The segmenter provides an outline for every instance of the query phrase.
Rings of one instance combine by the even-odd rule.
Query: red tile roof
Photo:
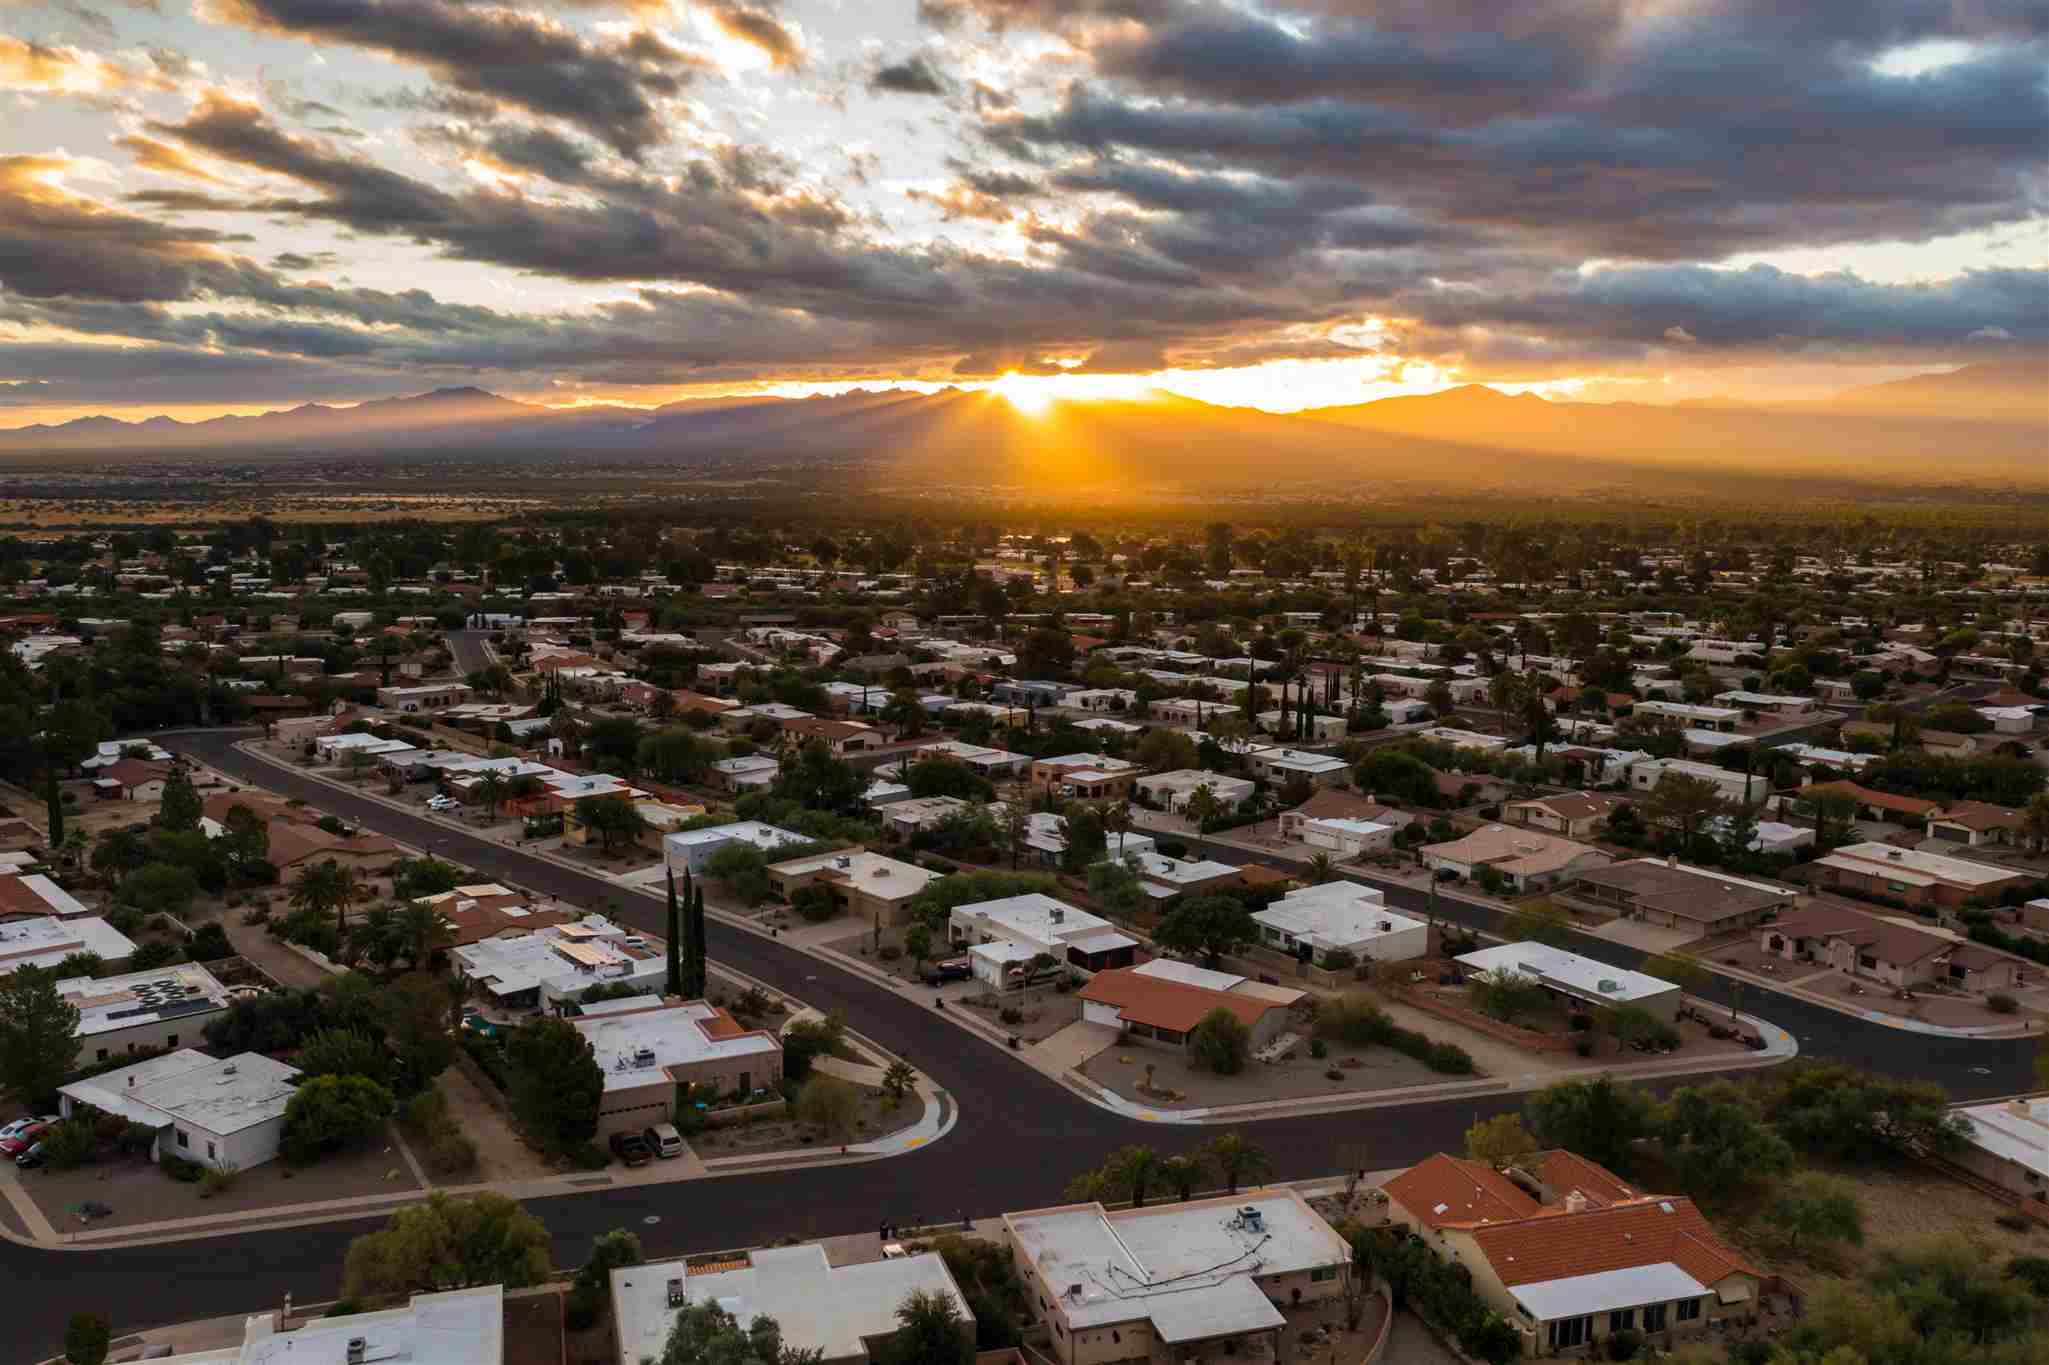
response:
[[[1213,990],[1163,978],[1137,974],[1133,968],[1120,968],[1099,973],[1078,993],[1079,999],[1117,1006],[1124,1021],[1184,1033],[1218,1007],[1236,1014],[1249,1028],[1257,1025],[1270,1010],[1284,1008],[1273,1001]]]
[[[1541,1207],[1538,1201],[1488,1164],[1438,1153],[1389,1180],[1382,1187],[1387,1196],[1428,1227],[1440,1227],[1522,1219],[1534,1215]]]
[[[1551,1208],[1535,1216],[1473,1229],[1474,1243],[1507,1287],[1669,1262],[1708,1287],[1738,1272],[1761,1278],[1761,1273],[1721,1237],[1688,1197],[1650,1197],[1612,1206],[1573,1211]]]

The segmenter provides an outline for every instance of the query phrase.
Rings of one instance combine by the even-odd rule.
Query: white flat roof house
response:
[[[1424,956],[1428,947],[1428,924],[1388,910],[1383,893],[1348,881],[1336,881],[1296,889],[1252,916],[1261,927],[1261,940],[1268,946],[1293,956],[1306,943],[1319,964],[1335,951],[1349,952],[1358,962],[1408,960]]]
[[[1651,792],[1668,775],[1682,776],[1711,783],[1727,799],[1747,804],[1761,801],[1770,793],[1770,779],[1762,773],[1752,775],[1706,763],[1674,758],[1649,758],[1632,764],[1628,781],[1632,789],[1641,792]]]
[[[1456,960],[1474,972],[1517,972],[1532,978],[1555,993],[1589,1004],[1604,1006],[1628,1005],[1641,1007],[1669,1022],[1675,1015],[1682,998],[1681,988],[1673,983],[1533,941],[1525,941],[1484,948],[1461,956]]]
[[[758,821],[737,821],[732,823],[669,834],[662,839],[666,865],[671,871],[681,873],[686,867],[694,873],[700,873],[718,849],[731,842],[739,841],[748,843],[770,855],[781,848],[811,843],[805,836]]]
[[[110,963],[124,962],[135,949],[135,943],[99,916],[62,919],[48,915],[0,922],[0,975],[10,974],[24,967],[54,968],[73,953],[91,953]]]
[[[645,990],[658,990],[666,975],[665,956],[640,935],[595,914],[575,923],[546,925],[528,934],[484,939],[450,949],[452,968],[460,978],[477,983],[499,1003],[509,1007],[539,1007],[560,1011],[592,987],[626,985]]]
[[[1244,1190],[1233,1196],[1113,1211],[1092,1203],[1004,1215],[1004,1232],[1033,1303],[1052,1330],[1051,1354],[1063,1365],[1161,1358],[1195,1358],[1199,1348],[1244,1343],[1255,1360],[1276,1346],[1287,1322],[1276,1303],[1309,1305],[1342,1296],[1350,1265],[1349,1246],[1289,1187]]]
[[[273,1159],[278,1153],[286,1108],[294,1092],[298,1069],[251,1051],[221,1061],[187,1048],[60,1087],[61,1111],[68,1118],[80,1104],[154,1129],[158,1135],[151,1152],[152,1161],[165,1152],[216,1169],[249,1169]]]
[[[276,1313],[255,1314],[246,1320],[242,1345],[162,1358],[157,1365],[346,1365],[354,1360],[382,1365],[504,1365],[503,1290],[498,1284],[443,1292],[415,1294],[405,1306],[335,1317],[309,1319],[296,1328],[287,1328]]]
[[[599,1138],[672,1119],[681,1086],[689,1086],[698,1097],[752,1093],[775,1086],[782,1077],[781,1045],[772,1031],[744,1029],[728,1012],[701,1000],[667,1002],[652,993],[586,1005],[571,1022],[591,1044],[604,1078],[599,1113]]]
[[[1042,953],[1065,964],[1091,971],[1131,965],[1138,943],[1106,920],[1041,893],[1028,894],[956,907],[949,922],[949,938],[955,946],[966,948],[976,976],[1000,991],[1017,983],[1015,971]]]
[[[777,1322],[785,1347],[821,1353],[822,1365],[846,1365],[870,1360],[871,1343],[897,1332],[896,1308],[912,1293],[922,1291],[950,1299],[972,1332],[973,1317],[942,1256],[932,1253],[833,1267],[821,1245],[815,1244],[755,1250],[718,1266],[693,1268],[681,1260],[622,1267],[611,1272],[611,1289],[620,1365],[661,1358],[679,1310],[694,1303],[718,1302],[744,1327],[759,1315]]]
[[[20,868],[34,865],[38,861],[22,850],[5,855],[6,866],[0,868],[0,919],[49,915],[62,920],[71,920],[95,914],[90,908],[72,896],[44,873],[21,873]]]
[[[1275,782],[1285,782],[1299,776],[1319,785],[1336,780],[1348,772],[1348,765],[1341,757],[1289,748],[1268,748],[1254,751],[1248,755],[1248,764],[1256,775]]]
[[[1194,790],[1207,786],[1220,805],[1233,808],[1255,792],[1255,784],[1250,780],[1197,769],[1182,769],[1138,778],[1134,788],[1152,802],[1172,812],[1182,811]]]
[[[226,988],[203,966],[186,963],[110,977],[77,977],[58,981],[59,994],[79,1011],[80,1058],[101,1061],[143,1048],[176,1047],[199,1042],[204,1025],[231,1005]]]
[[[1957,1106],[1951,1111],[1967,1120],[1971,1131],[1966,1145],[1951,1159],[2017,1197],[2049,1201],[2049,1097],[2039,1095],[1980,1104]]]

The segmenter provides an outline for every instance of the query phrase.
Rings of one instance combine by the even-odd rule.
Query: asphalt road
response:
[[[1058,1200],[1066,1180],[1128,1142],[1181,1151],[1215,1136],[1216,1129],[1138,1123],[1089,1105],[1045,1076],[932,1014],[926,992],[888,989],[775,943],[713,921],[710,956],[847,1019],[850,1026],[906,1057],[952,1095],[961,1115],[951,1135],[912,1154],[877,1162],[562,1196],[529,1202],[554,1235],[557,1264],[580,1264],[595,1236],[613,1227],[632,1227],[655,1256],[861,1229],[886,1217],[908,1221],[964,1213],[979,1216]],[[144,1248],[51,1253],[0,1242],[9,1308],[0,1332],[9,1359],[56,1351],[68,1314],[90,1308],[126,1330],[276,1304],[288,1291],[301,1303],[333,1297],[348,1240],[382,1220],[376,1218]],[[252,759],[231,747],[249,731],[167,736],[166,742],[235,777],[308,801],[415,846],[434,849],[496,878],[578,902],[622,901],[622,919],[659,933],[659,906],[615,885]],[[1464,1130],[1478,1118],[1521,1107],[1520,1095],[1268,1120],[1243,1126],[1286,1178],[1395,1166],[1460,1146]],[[2033,1041],[1976,1042],[1919,1036],[1872,1025],[1785,997],[1744,1004],[1795,1032],[1806,1054],[1838,1057],[1879,1070],[1939,1079],[1959,1097],[2011,1092],[2029,1084]],[[1625,947],[1594,940],[1584,950],[1627,966],[1640,956]],[[1391,903],[1419,909],[1424,893],[1388,886]],[[1491,912],[1444,903],[1448,916],[1474,923]]]
[[[484,645],[491,633],[487,631],[453,631],[444,633],[460,676],[466,677],[487,667],[491,661]]]

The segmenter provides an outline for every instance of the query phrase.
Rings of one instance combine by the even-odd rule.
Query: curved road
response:
[[[1068,1179],[1125,1143],[1144,1142],[1170,1152],[1194,1147],[1216,1134],[1202,1127],[1143,1124],[1106,1112],[956,1026],[933,1019],[921,993],[887,989],[774,942],[713,921],[710,955],[821,1008],[841,1011],[851,1026],[905,1057],[953,1095],[961,1113],[950,1136],[912,1154],[855,1166],[774,1172],[547,1198],[528,1203],[554,1234],[557,1264],[580,1264],[596,1234],[621,1225],[639,1232],[650,1254],[663,1255],[856,1230],[880,1220],[988,1214],[1056,1201]],[[13,1358],[56,1350],[68,1314],[90,1308],[125,1330],[259,1308],[291,1294],[303,1303],[332,1297],[347,1241],[383,1219],[378,1217],[151,1247],[58,1252],[0,1243],[11,1308],[0,1334]],[[233,777],[305,800],[420,848],[431,848],[491,876],[577,902],[625,900],[621,918],[659,932],[659,906],[608,882],[342,791],[234,750],[248,730],[172,735],[164,741]],[[1867,1023],[1788,997],[1747,992],[1744,1004],[1794,1032],[1806,1055],[1838,1058],[1880,1071],[1941,1080],[1958,1097],[2011,1093],[2030,1086],[2034,1040],[1976,1041],[1914,1035]],[[1474,1119],[1520,1107],[1521,1096],[1504,1095],[1374,1110],[1273,1119],[1245,1125],[1284,1178],[1396,1166],[1458,1145]],[[1627,966],[1641,956],[1621,946],[1594,939],[1577,946]],[[1448,903],[1441,914],[1476,921],[1493,915],[1479,908]],[[1421,892],[1387,886],[1392,903],[1420,908]]]

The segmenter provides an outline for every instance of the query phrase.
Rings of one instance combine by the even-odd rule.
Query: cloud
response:
[[[752,45],[768,56],[775,67],[788,69],[802,65],[805,55],[803,44],[795,32],[767,9],[735,0],[713,0],[704,5],[709,19],[730,37]]]
[[[136,134],[124,134],[114,138],[115,144],[131,152],[138,168],[155,173],[216,184],[222,183],[219,178],[178,147],[155,139]]]
[[[19,91],[78,96],[100,96],[131,89],[170,89],[170,84],[158,71],[136,68],[73,46],[26,41],[0,32],[0,86]]]
[[[1666,328],[1663,334],[1664,339],[1678,345],[1694,345],[1698,343],[1698,338],[1682,326],[1675,325]]]
[[[588,39],[554,20],[512,9],[447,0],[206,0],[205,12],[217,21],[317,43],[342,43],[366,49],[424,69],[446,85],[495,104],[571,123],[627,156],[637,156],[668,137],[660,105],[708,68],[708,62],[640,29],[622,38]]]
[[[912,95],[943,95],[949,92],[949,84],[923,55],[914,55],[904,60],[881,66],[870,79],[869,88],[873,90]]]

